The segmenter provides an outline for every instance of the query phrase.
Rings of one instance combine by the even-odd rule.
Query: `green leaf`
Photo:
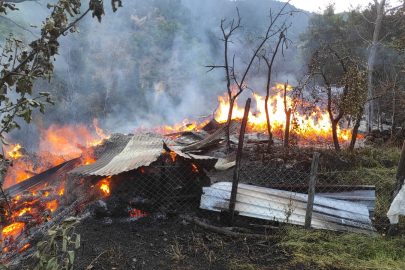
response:
[[[49,97],[47,97],[46,102],[51,104],[54,105],[55,105],[55,102]]]
[[[45,103],[41,102],[40,103],[40,112],[44,114],[45,114]]]
[[[31,113],[32,115],[32,109],[28,108],[28,112],[23,116],[25,117],[23,117],[26,122],[26,123],[30,123],[32,119]]]
[[[75,244],[75,249],[78,249],[80,247],[81,235],[79,234],[76,235]]]
[[[4,138],[1,138],[2,144],[6,145],[6,146],[10,144],[6,141],[5,140]]]
[[[57,270],[58,268],[58,264],[57,259],[56,257],[52,257],[48,262],[47,265],[46,270]]]
[[[42,96],[48,97],[50,94],[50,92],[39,92],[39,95]]]
[[[74,256],[75,252],[73,251],[68,251],[70,264],[73,264],[74,262]]]
[[[76,32],[80,33],[80,28],[76,25],[73,26]]]

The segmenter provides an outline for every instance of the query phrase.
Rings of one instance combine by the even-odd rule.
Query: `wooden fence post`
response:
[[[312,219],[312,215],[314,199],[315,194],[316,176],[318,167],[319,159],[319,153],[315,152],[313,158],[311,168],[309,186],[308,194],[307,207],[305,221],[305,226],[304,224],[305,229],[306,229],[310,228]]]
[[[233,223],[235,208],[237,191],[239,179],[240,161],[241,163],[242,152],[244,139],[245,131],[248,119],[248,115],[250,108],[251,98],[248,98],[245,108],[244,115],[241,127],[240,132],[238,147],[236,159],[236,164],[234,172],[233,177],[232,189],[231,194],[229,206],[229,224]]]

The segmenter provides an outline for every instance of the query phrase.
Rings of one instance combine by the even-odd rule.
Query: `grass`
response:
[[[316,266],[317,269],[405,269],[405,237],[387,238],[377,235],[364,235],[349,233],[341,233],[319,230],[306,230],[291,226],[285,226],[281,235],[281,240],[278,246],[293,256],[289,264],[294,265]]]

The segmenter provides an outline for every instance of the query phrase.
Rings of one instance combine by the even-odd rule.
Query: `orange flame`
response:
[[[21,252],[30,246],[30,244],[28,243],[21,248],[18,250]]]
[[[109,181],[107,179],[112,177],[110,176],[109,176],[109,177],[102,180],[99,182],[101,183],[100,188],[104,193],[107,196],[111,195],[110,194]]]
[[[193,172],[197,173],[198,171],[198,169],[196,165],[192,163],[191,162],[192,168],[192,172]]]
[[[313,113],[312,115],[300,114],[297,110],[293,116],[300,128],[293,131],[306,140],[317,141],[322,138],[332,142],[332,126],[327,112],[317,107],[316,109],[317,113]],[[278,130],[284,132],[286,118],[284,109],[284,85],[278,84],[270,90],[277,91],[277,93],[273,96],[268,99],[269,116],[273,133]],[[256,94],[252,94],[256,102],[256,113],[249,112],[248,129],[252,132],[260,132],[267,133],[267,124],[265,110],[265,98]],[[229,109],[229,104],[227,96],[219,96],[220,104],[217,114],[215,118],[220,123],[228,121],[227,120]],[[232,119],[239,119],[243,118],[244,112],[244,108],[239,108],[237,103],[235,101],[233,110]],[[341,130],[338,125],[337,131],[339,140],[346,141],[350,139],[350,130]],[[287,95],[286,100],[287,109],[293,107],[294,100]],[[292,91],[292,87],[287,84],[287,91]]]
[[[175,161],[177,154],[175,152],[171,152],[169,153],[171,157],[173,162],[175,162]]]
[[[54,212],[55,211],[57,207],[57,203],[56,199],[48,203],[46,208],[50,210],[52,212]]]
[[[3,232],[4,238],[8,237],[9,235],[13,235],[14,237],[19,233],[20,233],[22,229],[23,229],[25,224],[20,222],[16,222],[3,228]]]
[[[143,211],[137,209],[133,209],[133,212],[130,213],[130,216],[133,217],[142,217],[147,215],[147,213],[141,212]]]
[[[15,144],[17,145],[11,146],[14,148],[11,151],[7,152],[9,156],[15,159],[16,159],[21,156],[22,156],[21,153],[18,152],[18,151],[21,147],[19,143]]]

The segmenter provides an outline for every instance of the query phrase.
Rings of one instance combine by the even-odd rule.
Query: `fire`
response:
[[[172,126],[154,127],[156,128],[148,129],[143,126],[139,127],[141,128],[135,129],[135,133],[145,131],[149,131],[164,135],[171,134],[175,134],[181,132],[190,131],[194,130],[197,131],[202,130],[200,129],[210,121],[206,121],[202,123],[197,123],[197,121],[189,121],[188,119],[184,119],[182,123],[177,123]],[[181,135],[174,135],[173,137],[175,138]]]
[[[102,129],[98,127],[98,120],[96,119],[93,120],[93,125],[96,131],[97,135],[101,138],[100,140],[96,140],[91,142],[87,142],[87,147],[101,145],[104,139],[107,139],[111,136],[105,134]]]
[[[173,162],[175,162],[175,161],[177,154],[175,152],[171,152],[169,153],[171,157]]]
[[[22,156],[21,153],[18,152],[18,151],[21,147],[21,146],[18,142],[16,145],[12,146],[13,149],[11,151],[7,152],[9,156],[15,159],[17,159],[17,158]]]
[[[52,212],[54,212],[55,211],[57,207],[57,203],[56,199],[48,203],[46,208],[50,210]]]
[[[318,112],[311,115],[301,114],[297,110],[293,116],[299,128],[294,130],[302,138],[307,140],[318,141],[321,139],[332,140],[332,126],[330,122],[328,113],[320,108],[318,106],[315,111]],[[270,90],[277,91],[277,92],[274,96],[270,97],[268,103],[270,123],[274,134],[272,135],[277,135],[277,131],[282,131],[284,133],[286,117],[284,109],[284,85],[278,84]],[[267,133],[267,125],[265,109],[265,98],[256,94],[252,94],[256,102],[256,113],[249,112],[248,130],[252,132],[260,132]],[[219,96],[220,105],[215,119],[220,123],[228,121],[227,120],[229,109],[229,104],[227,96]],[[232,119],[239,119],[243,118],[244,112],[244,108],[239,108],[237,103],[235,102],[233,110]],[[338,125],[337,130],[339,140],[346,141],[350,139],[350,130],[341,130]],[[293,99],[287,96],[286,101],[287,108],[293,108]],[[287,84],[287,91],[292,91],[292,87]]]
[[[143,211],[137,209],[133,209],[133,210],[130,214],[131,217],[142,217],[147,215],[147,213],[141,212]]]
[[[75,126],[71,125],[60,126],[56,125],[52,125],[47,129],[40,126],[40,141],[39,148],[59,155],[63,154],[74,153],[79,153],[77,146],[77,144],[90,146],[100,145],[103,139],[109,138],[109,135],[104,134],[103,130],[98,127],[97,119],[93,119],[93,126],[96,134],[92,133],[88,127],[84,125],[79,125]]]
[[[198,169],[196,165],[192,163],[191,162],[192,168],[192,172],[193,172],[197,173],[198,171]]]
[[[112,177],[110,176],[109,176],[109,177],[102,180],[99,182],[101,183],[100,188],[104,193],[107,196],[111,195],[110,194],[109,181],[107,179]]]
[[[62,187],[58,194],[60,196],[64,194],[64,187]]]
[[[30,244],[28,243],[21,248],[18,250],[21,252],[30,246]]]
[[[16,222],[3,228],[3,232],[4,238],[8,237],[10,235],[16,236],[17,234],[21,232],[21,231],[24,227],[25,224],[20,222]]]
[[[29,212],[27,213],[31,212],[31,207],[27,207],[25,208],[24,208],[18,211],[13,213],[13,216],[22,216],[23,214]]]
[[[75,126],[71,125],[60,126],[56,125],[52,125],[47,129],[43,127],[42,123],[38,124],[40,134],[39,149],[35,156],[39,156],[36,160],[46,160],[47,167],[41,166],[40,168],[38,163],[34,165],[32,160],[27,155],[27,158],[18,158],[22,156],[19,150],[21,147],[20,143],[7,147],[7,152],[10,157],[15,159],[14,166],[9,168],[8,172],[4,181],[3,188],[7,188],[15,184],[22,182],[35,175],[60,164],[68,160],[79,157],[81,152],[77,145],[87,145],[87,147],[93,146],[101,144],[103,140],[109,138],[98,125],[97,119],[94,119],[92,127],[96,130],[92,131],[85,125],[79,125]],[[96,160],[90,157],[85,157],[85,165],[95,162]],[[51,158],[49,158],[51,152],[55,155]]]

